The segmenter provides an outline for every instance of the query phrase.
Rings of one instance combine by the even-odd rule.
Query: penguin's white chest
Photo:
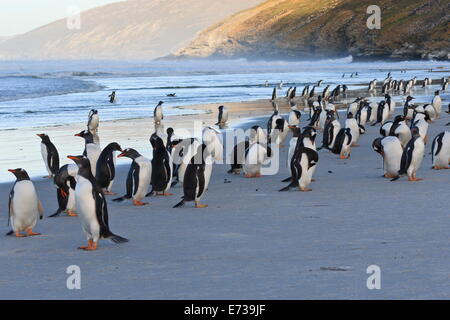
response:
[[[96,214],[96,206],[92,191],[92,186],[91,182],[82,176],[78,176],[78,179],[75,191],[75,200],[77,205],[77,209],[80,214],[80,218],[83,229],[86,233],[90,233],[94,226],[99,226]]]
[[[48,162],[48,153],[46,145],[43,143],[41,143],[41,154],[46,167],[47,172],[51,175],[51,171]]]
[[[417,172],[418,168],[419,169],[423,159],[424,155],[425,146],[423,140],[420,138],[415,141],[414,145],[414,149],[412,155],[411,163],[407,171],[408,176],[409,176],[413,173]]]
[[[32,182],[28,180],[23,180],[17,182],[14,187],[14,195],[12,201],[13,211],[11,217],[11,223],[14,231],[24,231],[28,228],[33,228],[37,221],[39,215],[38,206],[38,200],[37,196],[36,191]]]

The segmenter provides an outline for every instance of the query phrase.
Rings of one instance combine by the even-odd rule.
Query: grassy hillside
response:
[[[328,0],[269,0],[257,6],[234,15],[202,32],[190,45],[176,52],[175,56],[200,57],[240,57],[285,58],[339,57],[351,54],[357,58],[433,58],[449,60],[450,50],[450,0]],[[369,16],[366,12],[368,6],[375,4],[381,7],[381,30],[371,30],[367,28],[366,21]]]

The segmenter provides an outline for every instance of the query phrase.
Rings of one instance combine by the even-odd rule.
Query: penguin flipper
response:
[[[289,191],[291,187],[291,185],[288,185],[288,186],[279,190],[279,192],[282,192]]]
[[[289,177],[283,180],[281,181],[284,182],[288,182],[292,180],[292,177]]]
[[[121,202],[127,199],[128,199],[132,198],[127,195],[124,195],[124,196],[117,198],[111,200],[114,202]]]
[[[62,212],[61,208],[60,210],[59,208],[54,214],[48,216],[49,218],[54,217],[55,217],[59,216]]]
[[[145,197],[148,197],[153,195],[154,191],[153,186],[151,190],[149,193],[147,193]]]
[[[171,186],[171,188],[175,186],[178,182],[179,181],[172,181]]]
[[[400,178],[400,175],[397,175],[396,177],[390,180],[391,182],[396,181]]]
[[[112,233],[110,233],[112,234],[106,237],[106,238],[114,242],[115,243],[119,244],[129,242],[129,239],[116,235]]]

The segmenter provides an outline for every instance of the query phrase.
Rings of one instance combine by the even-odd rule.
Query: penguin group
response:
[[[437,90],[427,104],[415,104],[411,95],[415,86],[420,84],[415,77],[407,81],[393,79],[390,72],[383,81],[371,80],[367,90],[374,93],[381,85],[382,92],[381,101],[372,101],[367,97],[360,97],[347,101],[347,85],[340,84],[333,88],[324,79],[307,85],[297,97],[297,86],[291,85],[283,96],[278,97],[277,90],[282,90],[285,83],[281,81],[273,88],[270,102],[272,111],[267,116],[266,126],[254,125],[248,128],[246,138],[235,140],[229,158],[229,174],[241,175],[249,179],[264,177],[264,168],[284,146],[288,146],[286,167],[290,175],[279,183],[289,183],[278,190],[283,193],[294,189],[304,192],[312,191],[311,184],[316,183],[314,175],[323,154],[329,152],[336,161],[349,160],[353,149],[365,143],[366,126],[379,126],[379,136],[371,143],[372,149],[383,157],[383,177],[395,181],[406,175],[409,181],[421,181],[417,176],[428,147],[428,129],[442,114],[441,90]],[[209,188],[214,164],[224,160],[223,134],[228,127],[229,115],[228,109],[222,105],[217,108],[217,121],[203,128],[200,137],[178,137],[174,128],[164,128],[163,100],[159,102],[153,110],[154,130],[147,139],[152,158],[145,157],[137,150],[130,147],[124,148],[116,142],[110,142],[103,149],[100,144],[99,123],[99,111],[90,109],[86,128],[73,135],[84,139],[79,151],[67,156],[73,163],[60,166],[60,158],[56,147],[47,134],[39,133],[41,152],[46,170],[56,189],[57,210],[50,217],[65,215],[79,218],[87,244],[78,248],[87,251],[97,250],[100,239],[107,239],[117,243],[124,243],[129,240],[112,232],[109,226],[109,219],[107,195],[116,195],[112,190],[116,176],[116,159],[130,159],[130,163],[122,196],[112,199],[113,202],[124,202],[137,207],[152,207],[147,198],[155,199],[159,196],[173,196],[172,191],[179,182],[182,188],[182,197],[173,207],[180,208],[191,202],[196,209],[209,207],[203,202]],[[9,223],[12,229],[8,234],[19,237],[39,235],[33,230],[44,213],[40,200],[27,172],[21,168],[8,170],[17,178],[9,197]],[[436,170],[449,169],[450,157],[450,131],[442,131],[431,141],[431,167]],[[405,101],[400,113],[396,115],[396,105],[390,95],[405,93]],[[433,81],[427,78],[420,83],[426,86],[432,85]],[[448,79],[444,79],[441,83],[442,91],[448,87]],[[281,114],[280,103],[286,106],[287,114]],[[319,133],[322,134],[320,147],[315,146]],[[359,73],[352,73],[349,77],[356,77]],[[267,80],[264,87],[270,87]]]

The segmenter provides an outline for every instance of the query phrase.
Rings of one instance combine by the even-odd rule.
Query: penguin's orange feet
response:
[[[33,236],[40,235],[42,234],[33,232],[31,228],[27,230],[27,236]]]
[[[198,208],[204,208],[209,207],[207,206],[209,205],[205,204],[196,203],[195,207]]]
[[[173,196],[174,194],[173,193],[163,192],[163,194],[161,195],[166,196]]]
[[[133,205],[136,206],[144,206],[148,204],[148,202],[144,202],[133,200]]]
[[[97,243],[92,240],[88,240],[88,244],[89,245],[85,246],[78,247],[78,249],[89,251],[96,250],[97,248]]]
[[[360,147],[360,145],[358,144],[352,144],[352,147]]]
[[[424,179],[420,178],[414,177],[410,177],[409,176],[408,181],[414,182],[418,181],[422,181]]]
[[[256,178],[260,178],[261,177],[261,173],[257,173],[257,175],[256,173],[254,177]]]
[[[346,159],[349,158],[343,155],[340,155],[340,159]]]
[[[68,216],[74,217],[79,216],[72,210],[68,210],[67,212]]]
[[[245,174],[245,178],[253,178],[254,176],[255,175],[249,174]]]
[[[116,193],[109,191],[105,191],[104,194],[107,195],[118,195]]]
[[[26,236],[20,233],[21,232],[16,232],[15,235],[17,237],[24,237]]]
[[[299,190],[302,192],[309,192],[313,190],[309,188],[299,187]]]

